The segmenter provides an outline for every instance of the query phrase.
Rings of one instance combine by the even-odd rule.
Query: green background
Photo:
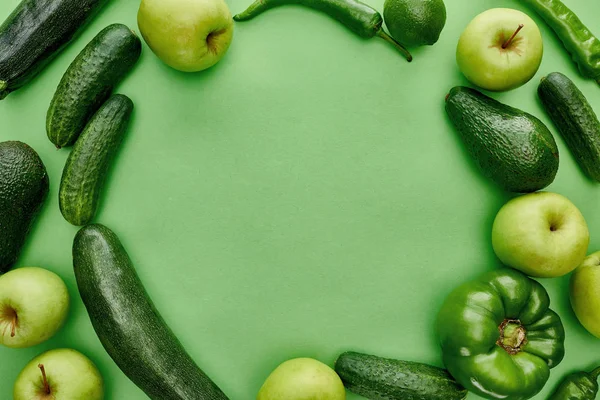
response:
[[[509,196],[480,176],[444,113],[444,96],[452,86],[467,84],[455,65],[455,47],[461,31],[476,14],[493,7],[525,8],[515,0],[447,1],[448,22],[437,45],[414,50],[415,61],[410,65],[381,39],[362,40],[328,17],[294,6],[273,10],[253,21],[237,24],[233,45],[221,63],[204,73],[184,74],[165,67],[145,46],[140,64],[118,89],[137,104],[132,125],[107,185],[97,220],[119,234],[152,298],[189,352],[232,399],[252,399],[271,370],[288,358],[312,356],[332,365],[338,353],[349,349],[438,365],[442,363],[432,326],[445,296],[457,285],[499,265],[491,247],[490,234],[493,217]],[[52,190],[17,266],[41,266],[57,273],[68,283],[73,305],[67,325],[52,340],[33,348],[18,350],[0,348],[0,399],[11,398],[12,385],[21,368],[36,354],[56,347],[72,347],[88,355],[99,367],[106,381],[107,399],[142,399],[146,396],[124,376],[101,347],[79,297],[72,269],[71,244],[77,229],[63,220],[58,208],[57,189],[68,150],[56,150],[45,136],[45,114],[54,91],[66,67],[93,36],[109,23],[120,22],[136,28],[137,2],[113,0],[83,33],[32,83],[0,103],[0,140],[21,140],[35,147],[47,166]],[[542,281],[566,327],[567,358],[552,372],[551,381],[537,398],[542,399],[567,372],[600,364],[600,342],[580,327],[568,303],[568,277]],[[493,97],[536,115],[551,125],[536,96],[536,85],[542,75],[558,70],[573,78],[600,113],[600,87],[581,78],[557,39],[535,14],[528,12],[541,26],[546,52],[538,75],[525,87]],[[582,175],[560,136],[555,135],[561,152],[561,167],[549,190],[566,195],[581,209],[591,229],[590,252],[600,249],[600,188]],[[599,1],[565,0],[598,35]],[[18,0],[0,1],[0,20],[18,4]],[[240,12],[250,0],[230,0],[232,12]],[[384,1],[369,0],[380,11]]]

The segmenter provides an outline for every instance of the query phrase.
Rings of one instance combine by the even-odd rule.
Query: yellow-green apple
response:
[[[579,266],[571,276],[570,285],[570,294],[571,304],[574,311],[581,324],[593,335],[600,338],[600,252],[596,252],[585,258],[581,266]]]
[[[538,192],[525,195],[512,199],[503,206],[498,213],[493,224],[492,233],[492,242],[495,253],[504,264],[519,270],[531,276],[538,277],[557,277],[567,274],[581,264],[587,252],[589,241],[589,232],[585,219],[577,207],[569,200],[561,195],[548,192]]]
[[[539,69],[543,54],[543,42],[541,34],[537,25],[529,16],[518,10],[503,8],[494,8],[481,13],[472,20],[466,28],[459,39],[456,56],[458,65],[460,69],[469,81],[484,89],[492,91],[503,91],[513,89],[522,85],[529,81]]]
[[[306,400],[310,399],[329,400],[345,400],[346,396],[344,385],[335,371],[328,366],[314,359],[308,358],[297,358],[285,362],[278,366],[269,376],[258,393],[257,400]]]
[[[18,376],[13,389],[13,400],[102,400],[104,396],[104,389],[103,380],[98,370],[92,361],[79,352],[71,349],[55,349],[44,353],[36,357],[27,364]]]
[[[45,341],[54,335],[62,326],[68,313],[69,303],[69,295],[65,284],[61,278],[52,272],[41,268],[30,267],[12,270],[0,277],[0,344],[14,348],[21,348],[33,346]]]
[[[138,14],[138,25],[144,39],[154,53],[165,63],[175,69],[186,72],[196,72],[209,68],[218,62],[227,52],[233,37],[233,20],[229,9],[224,0],[142,0]]]

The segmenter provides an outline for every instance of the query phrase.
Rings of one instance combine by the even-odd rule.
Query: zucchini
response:
[[[126,26],[121,24],[113,24],[102,30],[81,52],[70,65],[58,86],[50,105],[47,115],[46,126],[48,138],[59,148],[71,145],[76,141],[89,119],[98,109],[110,95],[113,89],[118,83],[133,67],[139,59],[141,52],[141,42],[138,36]]]
[[[538,94],[547,112],[559,131],[577,162],[586,175],[592,179],[600,182],[600,123],[597,116],[588,101],[575,84],[568,77],[555,71],[542,79],[538,87]]]
[[[5,98],[9,93],[18,89],[30,81],[78,34],[81,29],[108,0],[23,0],[0,27],[0,100]]]
[[[446,370],[428,365],[412,362],[388,359],[370,355],[352,352],[347,352],[340,355],[335,365],[335,370],[341,378],[346,388],[351,391],[372,400],[457,400],[464,399],[467,395],[467,390],[457,383]]]
[[[88,225],[80,230],[75,236],[73,248],[73,262],[76,279],[80,294],[96,332],[105,349],[125,375],[130,379],[153,400],[223,400],[228,399],[217,386],[193,361],[158,312],[138,276],[127,253],[116,235],[107,227],[100,225]]]
[[[67,160],[63,172],[59,192],[59,205],[62,214],[67,221],[74,225],[80,226],[88,224],[96,214],[99,197],[102,190],[107,172],[124,136],[133,108],[133,102],[125,95],[112,95],[92,118],[77,141]]]

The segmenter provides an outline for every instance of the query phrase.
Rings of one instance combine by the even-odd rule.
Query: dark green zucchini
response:
[[[129,98],[123,95],[112,95],[92,118],[77,141],[67,160],[63,172],[59,192],[59,204],[61,212],[65,219],[73,225],[82,226],[91,222],[96,213],[100,194],[104,185],[107,172],[124,136],[133,108],[133,103]]]
[[[538,89],[538,94],[547,112],[559,131],[580,167],[590,178],[600,182],[600,123],[596,114],[583,94],[573,82],[563,74],[555,72],[542,79]]]
[[[335,365],[335,370],[341,378],[346,388],[351,391],[372,400],[461,400],[467,396],[468,391],[455,381],[446,370],[424,364],[383,358],[370,355],[352,352],[347,352],[340,355]]]
[[[153,400],[223,400],[227,398],[217,386],[193,361],[158,312],[140,280],[128,255],[118,238],[110,229],[101,225],[88,225],[80,230],[75,237],[73,248],[73,262],[78,288],[94,328],[105,349],[122,371]]]
[[[61,49],[75,37],[80,30],[108,0],[23,0],[0,27],[0,99],[5,98],[8,94],[24,85],[34,78],[52,59]]]
[[[59,148],[71,145],[76,141],[89,119],[98,109],[110,95],[113,89],[119,82],[133,67],[140,57],[141,51],[141,42],[138,36],[126,26],[121,24],[114,24],[105,28],[85,47],[68,68],[59,84],[48,111],[46,126],[49,139]]]

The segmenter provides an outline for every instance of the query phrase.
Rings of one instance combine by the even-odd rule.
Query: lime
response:
[[[384,18],[391,35],[400,43],[407,46],[413,46],[432,45],[437,42],[446,22],[446,9],[443,0],[386,0],[384,6]]]

